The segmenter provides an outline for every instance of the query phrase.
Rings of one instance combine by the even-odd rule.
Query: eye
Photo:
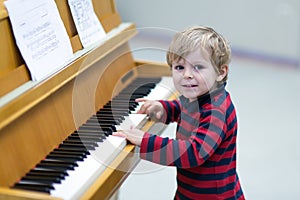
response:
[[[184,69],[184,66],[180,65],[177,65],[173,68],[176,70],[180,71]]]
[[[201,65],[196,65],[192,68],[195,68],[193,69],[197,71],[202,69],[205,68]]]

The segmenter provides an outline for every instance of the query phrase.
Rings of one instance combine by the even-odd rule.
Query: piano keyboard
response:
[[[157,99],[167,99],[172,95],[173,85],[171,77],[163,77],[161,78],[138,78],[105,105],[100,110],[69,136],[55,149],[46,156],[46,158],[39,163],[15,184],[12,188],[37,191],[47,193],[52,196],[64,199],[79,199],[83,194],[97,178],[108,166],[122,150],[126,145],[126,139],[110,135],[115,131],[128,129],[130,126],[141,127],[147,119],[147,115],[135,113],[139,110],[142,103],[136,103],[134,100],[141,97],[154,100]]]

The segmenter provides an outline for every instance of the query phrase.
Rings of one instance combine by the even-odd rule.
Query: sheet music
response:
[[[69,5],[78,34],[80,38],[82,44],[84,48],[88,47],[89,46],[100,41],[100,40],[106,36],[106,34],[99,20],[94,11],[93,5],[91,0],[68,0]]]
[[[19,49],[27,65],[31,74],[32,80],[39,80],[63,67],[73,57],[73,53],[70,41],[60,16],[54,0],[10,0],[4,2],[5,5],[8,11],[14,35]]]

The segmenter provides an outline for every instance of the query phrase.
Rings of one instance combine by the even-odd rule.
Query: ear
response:
[[[228,73],[228,66],[229,65],[226,64],[222,65],[219,71],[219,75],[218,75],[216,80],[219,82],[223,80],[223,79]]]

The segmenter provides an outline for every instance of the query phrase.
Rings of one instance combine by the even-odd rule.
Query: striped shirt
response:
[[[197,101],[190,102],[181,95],[180,101],[176,100],[170,101],[160,101],[166,112],[166,123],[177,122],[177,126],[176,139],[163,138],[154,134],[145,133],[140,148],[140,156],[141,158],[158,164],[177,167],[177,190],[175,195],[175,199],[202,199],[206,200],[225,199],[245,199],[241,187],[236,170],[236,150],[237,128],[237,120],[234,106],[232,102],[229,94],[225,89],[225,84],[209,94],[199,97]]]

